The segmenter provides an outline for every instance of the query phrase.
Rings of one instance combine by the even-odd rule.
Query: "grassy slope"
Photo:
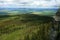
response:
[[[44,24],[46,28],[45,27],[45,31],[49,29],[47,28],[52,25],[49,23],[50,19],[49,17],[43,16],[39,16],[31,14],[23,14],[25,15],[21,15],[10,17],[9,17],[5,19],[0,20],[0,40],[23,40],[25,35],[30,34],[28,35],[32,35],[33,31],[35,34],[39,29],[39,27],[44,28],[40,25]],[[45,19],[47,20],[44,20]],[[3,20],[5,21],[2,21]],[[46,33],[47,33],[47,32],[46,31]]]

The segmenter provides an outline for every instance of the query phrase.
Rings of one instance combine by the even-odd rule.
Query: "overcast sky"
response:
[[[60,0],[0,0],[0,9],[1,7],[8,8],[57,8],[60,4]]]

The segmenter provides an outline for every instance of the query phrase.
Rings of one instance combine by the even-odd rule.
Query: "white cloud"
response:
[[[55,7],[60,5],[60,4],[59,0],[54,1],[56,0],[0,0],[0,7],[24,7],[28,8],[26,7],[35,8],[41,8],[39,7],[46,8],[50,8]]]

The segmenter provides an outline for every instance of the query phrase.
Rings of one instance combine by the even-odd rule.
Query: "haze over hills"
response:
[[[38,13],[33,13],[35,12],[41,12],[39,14],[42,15],[40,14],[44,15],[42,14],[49,15],[54,15],[56,13],[57,9],[58,8],[48,8],[50,9],[42,8],[0,8],[0,15],[8,15],[6,14],[11,15],[9,14],[13,15],[11,14],[15,15],[18,14],[28,14],[26,13],[31,14],[31,13],[35,14],[38,14]],[[48,12],[49,12],[49,13],[48,14]]]
[[[28,10],[32,10],[37,11],[48,10],[55,10],[55,11],[59,8],[0,8],[0,10],[25,10],[23,11]]]

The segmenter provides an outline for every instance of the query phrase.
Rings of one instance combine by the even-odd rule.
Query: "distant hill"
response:
[[[48,10],[52,10],[57,11],[57,8],[0,8],[0,10],[8,10],[17,11],[15,10],[22,11],[37,11],[40,12],[38,11]]]
[[[43,9],[39,8],[41,9],[37,8],[0,8],[0,15],[11,15],[24,14],[30,14],[35,13],[33,14],[38,14],[38,12],[42,13],[39,15],[43,14],[41,15],[54,15],[56,13],[57,9]]]

